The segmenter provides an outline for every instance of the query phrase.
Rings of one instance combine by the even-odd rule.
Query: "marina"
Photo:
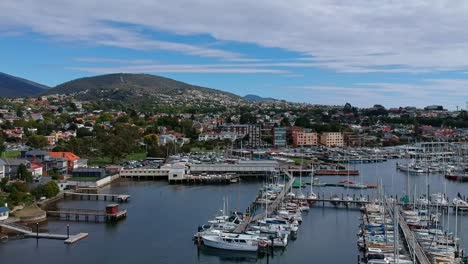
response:
[[[159,181],[128,181],[122,180],[100,190],[103,193],[124,193],[132,196],[132,202],[119,204],[126,210],[131,210],[131,216],[111,225],[95,225],[92,216],[88,221],[71,221],[50,219],[46,225],[50,233],[60,233],[68,223],[77,232],[90,234],[85,243],[76,243],[71,254],[76,255],[77,263],[88,259],[83,252],[89,252],[90,247],[101,245],[105,249],[111,247],[125,251],[125,246],[117,244],[109,240],[110,236],[134,242],[138,247],[133,247],[134,252],[141,255],[140,260],[157,257],[171,263],[185,261],[196,263],[228,263],[234,261],[241,263],[268,263],[281,263],[293,261],[300,261],[304,258],[314,259],[323,263],[357,263],[358,255],[363,264],[363,256],[356,246],[356,229],[360,224],[361,213],[360,209],[364,204],[372,202],[378,197],[378,189],[346,189],[342,187],[305,185],[306,187],[292,190],[296,200],[301,191],[307,199],[312,188],[317,200],[311,205],[309,210],[301,213],[302,221],[295,236],[288,236],[287,244],[277,239],[273,240],[274,250],[259,255],[255,252],[238,252],[228,253],[204,246],[194,246],[191,240],[197,230],[197,225],[207,222],[211,216],[218,216],[222,215],[218,209],[222,207],[224,197],[228,202],[225,215],[232,216],[232,212],[241,212],[243,216],[249,217],[252,209],[252,218],[265,220],[264,208],[266,204],[259,203],[253,211],[253,201],[262,196],[259,190],[264,188],[265,181],[242,181],[238,184],[220,185],[172,185]],[[355,168],[361,170],[360,181],[377,184],[376,170],[380,172],[384,189],[399,199],[405,195],[408,175],[395,169],[397,161],[384,163],[358,164]],[[439,175],[410,175],[411,197],[418,198],[427,192],[426,185],[430,185],[431,193],[450,193],[450,207],[457,193],[467,194],[459,183],[447,181]],[[68,199],[57,201],[57,208],[87,208],[91,210],[104,207],[109,203],[101,199]],[[7,243],[0,246],[0,251],[7,248],[11,253],[7,259],[13,262],[16,249],[36,245],[35,239],[17,240],[11,238]],[[460,239],[460,248],[466,248],[467,235],[462,228],[468,226],[467,215],[459,211],[458,216],[458,227]],[[156,243],[149,237],[140,237],[137,243],[132,233],[139,229],[141,225],[151,229],[153,234],[157,234]],[[261,236],[257,231],[268,230],[252,220],[244,230],[252,229],[251,234]],[[41,254],[47,254],[48,250],[43,244],[52,246],[53,240],[41,239],[39,245]],[[112,258],[115,263],[125,263],[130,260],[123,254],[117,253],[118,258]],[[169,229],[177,229],[179,234],[174,239],[164,240],[160,236],[170,237]],[[268,202],[268,218],[274,217],[273,200]],[[330,246],[340,249],[340,254],[325,254]],[[288,177],[283,175],[278,177],[278,184],[288,184]],[[453,208],[450,212],[451,228],[453,232],[455,218]],[[302,183],[311,182],[311,177],[302,176]],[[139,205],[141,200],[154,201],[143,206]],[[288,207],[288,203],[280,203],[284,208]],[[261,245],[270,244],[263,239]],[[25,258],[31,258],[36,255],[32,253]],[[415,184],[418,188],[413,196]],[[325,181],[327,176],[318,178]],[[183,249],[176,252],[173,248]],[[173,210],[174,206],[181,210]],[[272,220],[266,219],[265,224]],[[281,246],[286,244],[286,250]],[[347,195],[353,198],[348,200]],[[155,221],[156,225],[150,223]]]

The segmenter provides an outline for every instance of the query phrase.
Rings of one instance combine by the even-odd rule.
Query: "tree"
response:
[[[282,119],[280,125],[282,127],[287,127],[291,126],[289,119],[285,117],[285,118]]]
[[[19,165],[17,172],[17,177],[22,180],[27,182],[31,182],[33,181],[32,174],[27,168],[25,164],[24,165],[23,163]]]
[[[4,143],[5,141],[2,135],[0,133],[0,158],[5,150],[5,146]]]
[[[159,139],[157,134],[149,134],[145,136],[144,137],[144,143],[148,146],[157,146],[159,143]]]
[[[8,183],[8,179],[6,178],[2,178],[2,180],[0,182],[0,191],[5,191],[6,189],[6,187]]]
[[[53,179],[51,180],[59,180],[60,174],[58,169],[56,168],[54,168],[48,172],[49,176]]]
[[[152,157],[163,158],[167,158],[171,145],[169,144],[165,145],[161,145],[159,146],[157,145],[153,145],[148,147],[148,156]]]
[[[107,139],[103,145],[102,150],[103,154],[111,158],[112,163],[123,158],[128,154],[130,153],[130,151],[127,147],[128,144],[123,138],[116,135],[108,135]]]
[[[311,127],[311,124],[309,118],[305,116],[302,116],[298,117],[295,123],[295,125],[300,127],[309,128]]]
[[[33,135],[29,137],[27,143],[31,147],[40,149],[45,148],[48,144],[47,138],[43,136],[39,135]]]
[[[90,137],[94,135],[94,133],[88,129],[84,127],[82,127],[77,130],[77,137],[80,138],[86,137]]]
[[[256,124],[257,121],[255,116],[249,112],[246,112],[241,114],[240,121],[241,124]]]
[[[55,181],[49,181],[49,182],[43,185],[38,186],[37,188],[32,191],[32,193],[38,200],[40,197],[44,197],[49,198],[54,197],[60,192],[60,188],[59,187]]]

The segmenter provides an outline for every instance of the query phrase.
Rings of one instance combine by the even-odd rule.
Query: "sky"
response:
[[[202,86],[228,91],[240,95],[252,94],[306,103],[342,105],[347,102],[362,107],[380,104],[388,107],[442,105],[450,109],[465,108],[468,98],[468,1],[462,0],[270,0],[235,0],[231,1],[209,0],[98,0],[0,0],[0,71],[52,86],[77,78],[119,72],[155,74]]]

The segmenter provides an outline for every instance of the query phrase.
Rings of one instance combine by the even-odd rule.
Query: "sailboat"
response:
[[[309,203],[311,203],[316,202],[314,201],[318,199],[317,193],[316,195],[313,191],[313,180],[314,176],[313,178],[314,172],[314,167],[312,164],[312,172],[310,176],[311,179],[309,180],[311,181],[310,188],[310,192],[307,198],[307,201],[308,199]]]
[[[303,159],[303,155],[301,155],[301,160],[300,175],[299,181],[300,183],[301,188],[302,186],[302,175]],[[298,199],[304,199],[306,198],[304,194],[303,194],[301,189],[299,189],[299,192],[296,197]]]

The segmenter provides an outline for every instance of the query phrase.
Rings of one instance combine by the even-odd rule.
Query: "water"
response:
[[[130,203],[120,205],[128,210],[128,218],[116,224],[101,224],[78,222],[50,221],[40,228],[51,232],[66,233],[66,225],[70,224],[72,234],[83,232],[90,233],[89,237],[73,245],[64,245],[62,241],[29,239],[13,240],[0,245],[0,255],[1,263],[26,263],[45,264],[66,263],[73,264],[116,263],[204,263],[208,264],[225,263],[291,263],[302,263],[309,262],[338,264],[349,263],[357,263],[358,252],[356,244],[360,213],[357,209],[336,209],[317,205],[304,215],[297,240],[291,242],[285,250],[276,250],[272,258],[260,257],[255,254],[220,252],[216,250],[197,250],[191,239],[198,226],[213,217],[222,207],[222,197],[229,197],[230,210],[244,211],[253,200],[262,184],[258,182],[247,182],[224,186],[187,186],[169,185],[164,182],[122,182],[106,188],[103,193],[127,193],[132,195]],[[362,182],[376,184],[381,177],[386,191],[402,196],[405,192],[407,183],[407,174],[395,171],[395,160],[386,163],[354,165],[357,169],[362,169]],[[411,192],[416,184],[418,194],[425,193],[426,179],[431,185],[431,192],[444,192],[445,178],[438,176],[410,175]],[[108,203],[104,201],[76,201],[66,200],[57,206],[97,209],[102,209]],[[335,193],[373,195],[376,190],[347,190],[340,188],[314,188],[315,193]],[[468,246],[468,216],[463,216],[458,219],[458,227],[464,248]],[[446,187],[452,199],[458,191],[466,195],[467,184],[447,182]],[[321,177],[321,181],[336,182],[346,177]],[[454,231],[454,216],[450,215],[450,229]],[[352,180],[360,181],[360,177],[352,177]],[[301,190],[305,193],[310,189],[305,188]],[[303,177],[304,182],[311,179]]]

